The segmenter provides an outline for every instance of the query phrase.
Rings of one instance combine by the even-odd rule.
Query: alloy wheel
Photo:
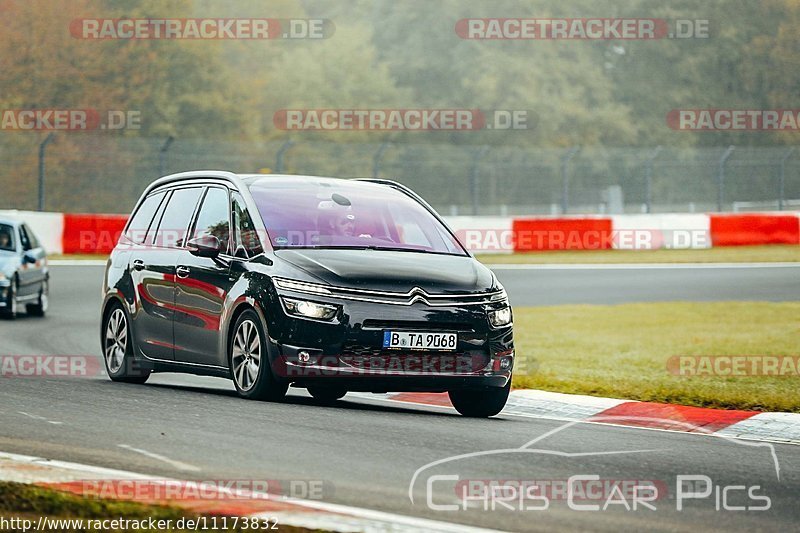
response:
[[[261,343],[256,325],[250,319],[242,321],[234,337],[232,357],[232,363],[233,375],[237,385],[241,390],[246,391],[252,389],[255,384],[259,374],[261,359]]]
[[[122,366],[127,349],[128,337],[128,331],[126,318],[122,309],[117,308],[113,311],[108,320],[105,336],[105,356],[109,372],[115,374],[119,371]]]

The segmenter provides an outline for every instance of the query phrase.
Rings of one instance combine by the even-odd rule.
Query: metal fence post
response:
[[[44,211],[45,203],[45,151],[48,144],[54,140],[55,134],[51,131],[39,146],[38,165],[38,211]]]
[[[648,158],[645,169],[645,193],[646,213],[651,213],[652,199],[652,177],[654,162],[662,150],[663,146],[659,145],[653,151]]]
[[[379,177],[380,166],[383,155],[386,150],[387,150],[391,143],[387,141],[382,143],[376,152],[373,157],[373,162],[372,177],[377,178]]]
[[[473,217],[478,215],[478,166],[481,160],[485,155],[489,148],[488,146],[483,146],[478,150],[476,151],[473,158],[473,162],[471,170],[470,189],[471,195],[472,213]]]
[[[276,155],[276,172],[280,173],[284,171],[284,158],[287,151],[295,144],[291,139],[285,141],[278,151]]]
[[[569,200],[568,165],[570,162],[580,150],[580,146],[573,146],[565,155],[562,159],[561,163],[562,185],[562,193],[561,206],[562,214],[566,214],[568,210]]]
[[[735,148],[732,144],[725,151],[719,161],[718,176],[717,206],[717,212],[723,212],[724,194],[725,170],[725,164],[733,152]]]
[[[174,136],[169,136],[164,143],[160,149],[159,154],[159,176],[164,176],[166,173],[166,157],[167,153],[171,146],[174,141]]]
[[[780,166],[779,185],[779,209],[781,212],[784,208],[785,196],[785,175],[786,163],[788,159],[792,156],[795,150],[795,147],[791,147],[784,155],[781,160]]]

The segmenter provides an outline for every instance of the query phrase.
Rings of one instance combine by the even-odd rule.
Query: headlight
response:
[[[501,327],[508,325],[512,322],[512,312],[511,307],[504,307],[504,308],[493,310],[488,311],[489,320],[492,326],[496,328]]]
[[[335,317],[338,311],[338,307],[334,305],[325,304],[301,300],[286,298],[282,298],[286,310],[289,314],[302,317],[320,320],[330,321]]]

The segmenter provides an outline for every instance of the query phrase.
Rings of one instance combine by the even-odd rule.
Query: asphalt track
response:
[[[164,374],[142,386],[115,384],[102,377],[66,379],[0,378],[0,451],[41,456],[163,476],[196,479],[233,479],[322,481],[324,501],[504,530],[753,530],[794,530],[800,516],[800,447],[739,441],[701,435],[586,424],[565,427],[563,422],[503,415],[489,420],[468,420],[442,408],[406,406],[357,395],[329,407],[315,405],[303,391],[295,391],[281,404],[240,401],[226,380]],[[775,268],[683,269],[575,269],[497,270],[515,305],[552,305],[560,303],[617,303],[627,301],[743,299],[780,301],[800,299],[800,267]],[[54,267],[52,274],[51,311],[45,320],[23,317],[14,322],[0,321],[0,355],[99,354],[100,267]],[[433,510],[426,504],[429,493],[437,506],[458,501],[454,481],[434,481],[430,493],[426,487],[431,475],[458,475],[461,480],[530,480],[560,482],[576,475],[598,475],[602,480],[654,482],[660,489],[655,511],[641,505],[634,511],[617,504],[600,511],[573,511],[559,494],[550,494],[549,508],[535,511],[544,501],[507,501],[491,511],[472,506],[456,511]],[[715,486],[709,498],[688,501],[677,511],[677,475],[708,476]],[[716,510],[723,506],[763,506],[740,489],[722,490],[726,486],[739,486],[770,499],[770,510]],[[464,456],[420,471],[413,486],[414,504],[409,498],[409,486],[416,472],[427,464],[459,455]],[[686,288],[663,291],[654,287],[673,279]],[[605,497],[578,504],[604,503]],[[550,434],[521,450],[524,444]],[[469,455],[495,449],[493,454]]]

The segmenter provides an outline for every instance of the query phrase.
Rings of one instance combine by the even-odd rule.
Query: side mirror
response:
[[[198,257],[215,258],[219,256],[221,252],[221,245],[219,239],[214,236],[207,235],[188,240],[186,246],[191,254]]]
[[[34,256],[32,252],[28,251],[23,254],[22,261],[25,264],[34,264],[37,262],[37,258]]]

